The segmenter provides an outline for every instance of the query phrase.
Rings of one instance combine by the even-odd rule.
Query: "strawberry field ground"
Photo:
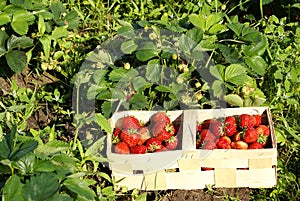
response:
[[[300,4],[298,0],[289,1],[269,0],[219,1],[211,0],[189,1],[159,1],[143,0],[131,1],[119,0],[109,1],[87,0],[78,1],[72,0],[57,1],[43,0],[6,0],[0,2],[0,94],[0,199],[4,201],[11,200],[137,200],[162,200],[166,201],[187,200],[300,200],[299,173],[300,114],[299,110],[300,84]],[[190,190],[142,191],[138,190],[116,189],[116,182],[106,165],[107,159],[105,155],[105,136],[110,134],[111,128],[108,120],[117,108],[121,110],[149,110],[210,109],[222,107],[248,107],[251,106],[270,106],[274,123],[278,154],[277,177],[277,185],[272,188],[215,188],[209,185],[206,189]]]

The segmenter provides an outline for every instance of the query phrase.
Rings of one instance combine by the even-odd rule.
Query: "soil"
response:
[[[232,200],[230,199],[245,201],[250,201],[250,195],[252,190],[248,188],[219,188],[212,190],[207,189],[191,190],[172,190],[157,192],[148,192],[147,200],[157,200],[157,196],[163,201],[213,201]],[[29,74],[26,72],[23,74],[14,74],[11,78],[7,79],[0,77],[0,88],[2,91],[2,95],[9,93],[12,79],[13,81],[14,79],[19,87],[27,87],[33,90],[42,86],[46,84],[51,84],[56,82],[44,74],[38,76],[33,74]],[[33,128],[34,129],[40,129],[52,123],[50,122],[55,118],[55,114],[50,110],[46,104],[45,106],[36,111],[27,121],[27,129]],[[74,128],[70,128],[69,123],[66,123],[64,130],[65,129],[71,133]],[[67,141],[70,140],[70,136],[62,136],[61,140]],[[128,196],[121,198],[123,200],[131,200]],[[28,76],[24,76],[25,73]]]

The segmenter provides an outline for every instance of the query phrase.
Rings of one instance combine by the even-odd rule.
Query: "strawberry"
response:
[[[217,149],[217,147],[216,142],[212,141],[204,141],[203,144],[202,149],[206,149],[210,150]]]
[[[137,132],[138,134],[138,143],[136,144],[140,145],[144,144],[145,141],[151,137],[151,135],[148,127],[140,127]]]
[[[265,136],[267,135],[258,135],[257,143],[258,142],[259,143],[264,147],[266,144],[268,140],[269,139]]]
[[[201,146],[202,142],[200,138],[199,138],[197,139],[196,140],[196,147],[198,150]]]
[[[226,136],[232,137],[230,136],[232,136],[237,132],[237,128],[236,124],[228,124],[226,125],[225,123],[224,131]]]
[[[128,146],[125,142],[120,142],[116,144],[114,148],[114,152],[118,154],[129,154],[130,152],[130,150]]]
[[[130,148],[130,153],[135,154],[145,154],[147,151],[147,147],[144,145],[136,145],[138,146],[134,146]]]
[[[119,135],[120,140],[126,143],[130,147],[132,147],[138,144],[139,140],[139,136],[136,129],[130,129],[126,130],[122,130],[122,131]]]
[[[171,122],[170,119],[165,112],[159,111],[161,112],[158,112],[153,115],[152,114],[151,121],[151,122],[155,123],[160,122],[170,123]]]
[[[269,137],[270,133],[270,129],[265,125],[258,125],[260,126],[256,127],[256,131],[258,135],[266,135],[264,136]]]
[[[211,126],[217,122],[215,119],[208,119],[204,120],[201,124],[202,124],[202,129],[210,129],[210,127],[213,127]]]
[[[202,129],[203,125],[202,124],[198,122],[196,128],[196,132],[199,133]]]
[[[247,143],[251,143],[256,141],[258,137],[258,135],[256,131],[253,127],[249,127],[245,129],[243,134],[242,136],[242,140]]]
[[[248,144],[246,142],[242,141],[237,141],[235,142],[231,142],[231,144],[230,144],[232,149],[248,149]]]
[[[255,118],[255,122],[256,122],[254,126],[258,126],[262,124],[262,119],[261,115],[256,114],[252,116]]]
[[[227,116],[224,121],[224,125],[236,125],[236,123],[237,125],[236,120],[234,116]]]
[[[236,133],[232,135],[234,136],[231,136],[232,141],[236,141],[234,142],[238,141],[241,141],[241,132],[236,132]]]
[[[168,150],[165,146],[161,146],[161,148],[160,149],[156,149],[154,152],[159,152],[168,151]]]
[[[174,135],[176,131],[174,125],[172,123],[158,122],[153,126],[152,131],[153,136],[160,140],[160,141],[164,141],[169,139],[170,137]]]
[[[256,141],[252,143],[251,143],[248,148],[249,149],[262,149],[263,147],[264,146],[257,141]]]
[[[199,135],[199,139],[200,137],[201,142],[206,141],[214,141],[216,140],[216,136],[209,130],[208,129],[205,129],[201,130],[201,131]]]
[[[223,131],[221,130],[223,130],[222,127],[223,127],[221,122],[217,121],[216,122],[211,124],[210,129],[211,131],[217,138],[221,136]]]
[[[159,150],[163,148],[162,142],[158,139],[153,137],[151,138],[150,138],[144,143],[146,143],[147,151],[149,152],[153,152]]]
[[[120,141],[119,136],[120,132],[121,134],[121,129],[119,128],[115,128],[113,132],[112,139],[112,143],[114,144],[116,144]]]
[[[222,149],[231,149],[231,144],[230,146],[231,141],[229,137],[225,136],[221,136],[216,143],[217,148]]]
[[[251,127],[255,126],[256,122],[255,117],[251,116],[253,115],[245,114],[241,114],[239,117],[239,121],[240,127],[244,128]]]
[[[176,149],[176,148],[178,144],[178,140],[177,136],[171,136],[171,137],[163,143],[165,143],[165,146],[168,150],[172,150]]]
[[[122,130],[135,129],[139,129],[140,127],[140,123],[138,119],[133,116],[126,116],[122,118],[121,123]]]
[[[202,172],[203,171],[207,171],[214,170],[214,168],[208,167],[201,167]]]

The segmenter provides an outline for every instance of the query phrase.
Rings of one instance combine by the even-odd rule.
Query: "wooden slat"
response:
[[[237,180],[236,176],[237,178],[236,171],[238,171],[234,168],[217,168],[213,171],[215,171],[215,187],[236,187],[238,186],[236,182]]]

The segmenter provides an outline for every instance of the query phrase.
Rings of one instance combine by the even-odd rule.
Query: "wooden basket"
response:
[[[268,188],[276,185],[277,176],[276,172],[277,160],[277,151],[273,125],[269,107],[247,107],[245,108],[237,108],[197,110],[170,111],[168,114],[172,121],[180,119],[183,131],[181,139],[181,146],[179,150],[170,151],[137,155],[127,155],[115,154],[111,152],[111,145],[109,136],[107,152],[110,162],[109,164],[113,175],[117,181],[117,187],[126,186],[130,189],[153,190],[182,189],[202,189],[210,185],[214,187],[235,187]],[[264,123],[269,125],[271,133],[271,142],[269,148],[250,150],[224,149],[205,150],[201,149],[196,149],[196,127],[197,121],[202,121],[206,119],[223,117],[231,115],[239,115],[241,114],[258,114],[262,115]],[[155,111],[148,112],[144,111],[127,111],[129,112],[117,113],[111,120],[112,127],[118,118],[130,114],[134,115],[141,120],[145,120],[155,113]],[[200,170],[203,167],[211,167],[215,169],[206,171]],[[157,166],[160,162],[161,166]]]

